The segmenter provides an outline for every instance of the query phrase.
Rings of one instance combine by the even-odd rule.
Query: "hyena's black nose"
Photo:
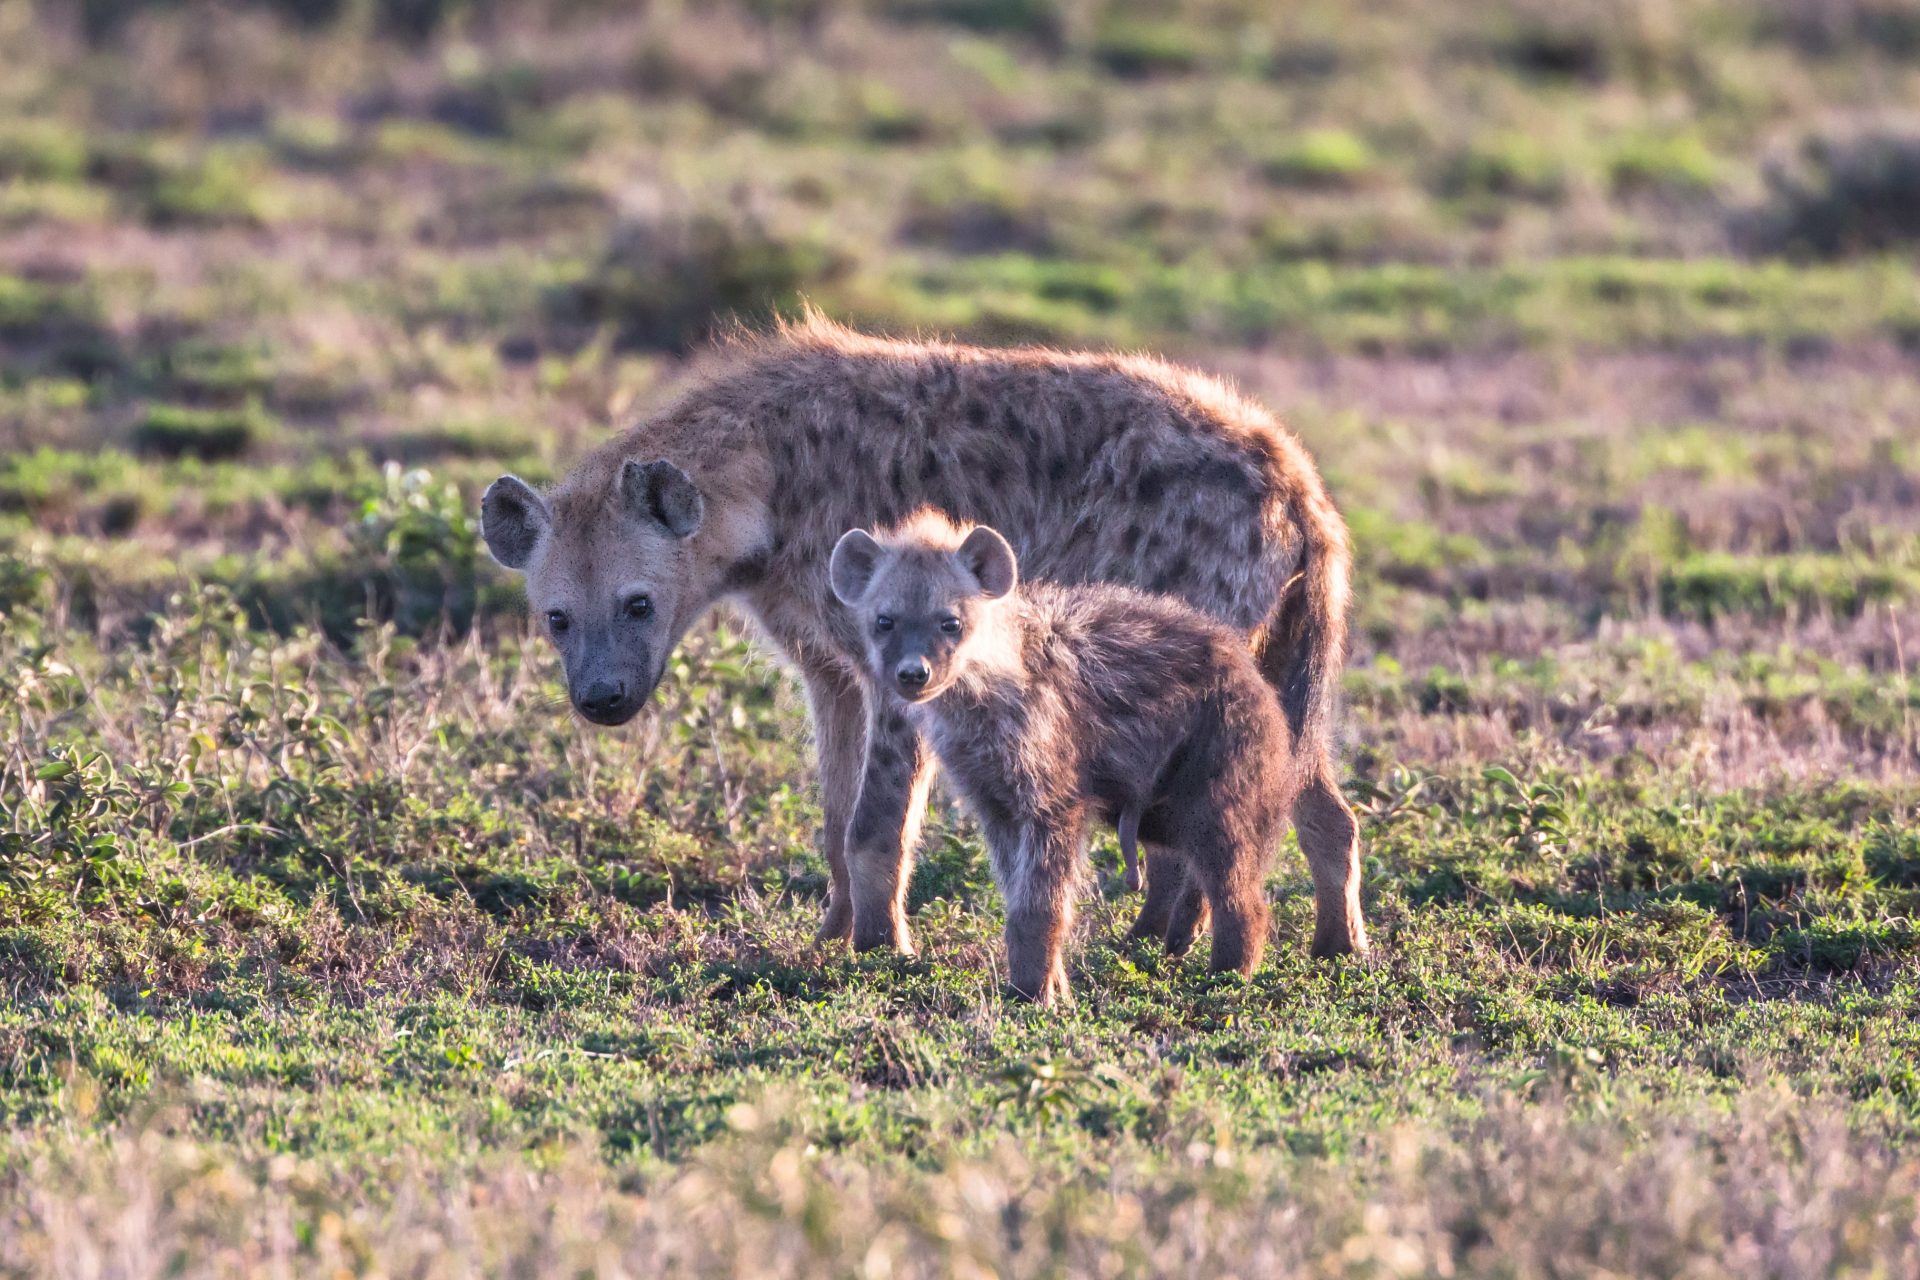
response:
[[[919,691],[927,685],[931,677],[931,670],[924,659],[911,659],[902,663],[896,670],[896,678],[902,689],[910,693]]]
[[[576,703],[583,714],[596,719],[613,715],[621,706],[625,699],[627,691],[625,681],[598,680],[592,683],[577,696]]]

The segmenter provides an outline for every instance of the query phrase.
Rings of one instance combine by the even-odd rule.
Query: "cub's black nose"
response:
[[[896,671],[896,678],[902,689],[908,692],[917,692],[927,685],[931,677],[930,668],[924,660],[912,660],[902,664]]]
[[[601,680],[593,682],[576,697],[576,704],[583,714],[596,719],[611,716],[617,712],[625,700],[627,689],[624,681]]]

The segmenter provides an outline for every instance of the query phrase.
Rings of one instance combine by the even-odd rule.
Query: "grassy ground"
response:
[[[1920,11],[1904,0],[1297,6],[954,0],[527,8],[396,3],[40,6],[0,0],[0,1272],[81,1274],[699,1270],[753,1274],[1913,1274],[1920,1260],[1920,295],[1920,128]],[[552,659],[475,540],[475,495],[503,466],[541,478],[665,391],[718,316],[793,306],[802,294],[856,323],[1076,344],[1149,344],[1227,373],[1288,415],[1353,522],[1361,569],[1345,738],[1379,956],[1367,964],[1310,964],[1306,868],[1290,850],[1273,879],[1279,945],[1251,983],[1121,942],[1130,911],[1110,839],[1073,963],[1077,1002],[1045,1014],[1004,1001],[996,969],[998,905],[973,828],[940,800],[913,887],[922,959],[856,958],[810,945],[826,882],[798,692],[724,620],[688,644],[648,717],[626,732],[590,732],[566,716]]]

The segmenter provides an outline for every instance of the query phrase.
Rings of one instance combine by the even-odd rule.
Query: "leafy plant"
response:
[[[1107,1097],[1124,1083],[1125,1077],[1117,1068],[1107,1062],[1090,1066],[1068,1060],[1020,1060],[1007,1063],[993,1073],[992,1078],[997,1083],[996,1106],[1018,1109],[1042,1121],[1074,1114]]]
[[[1482,770],[1482,779],[1494,786],[1496,798],[1493,814],[1499,826],[1503,843],[1510,849],[1524,854],[1555,855],[1563,852],[1572,833],[1566,795],[1560,787],[1543,781],[1524,782],[1505,766],[1494,765]]]

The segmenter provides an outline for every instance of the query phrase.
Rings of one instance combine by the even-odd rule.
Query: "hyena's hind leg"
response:
[[[859,795],[848,830],[847,859],[851,885],[853,947],[861,951],[890,947],[906,955],[914,952],[904,912],[912,862],[933,769],[932,755],[897,705],[877,690],[868,689],[869,710],[865,757]]]
[[[1186,955],[1199,932],[1209,927],[1210,903],[1199,881],[1184,864],[1183,860],[1176,894],[1163,937],[1168,956],[1178,958]]]
[[[1294,751],[1300,772],[1300,786],[1292,806],[1293,824],[1314,883],[1316,916],[1311,953],[1317,959],[1349,954],[1364,956],[1370,949],[1360,899],[1361,871],[1358,821],[1341,790],[1323,728],[1310,724],[1304,727],[1309,737],[1295,739]],[[1262,673],[1279,693],[1289,676],[1290,657],[1285,640],[1271,636],[1257,657]]]
[[[1138,916],[1128,932],[1129,938],[1165,940],[1186,878],[1186,860],[1175,852],[1148,842],[1144,850],[1145,878],[1145,897]]]
[[[1211,968],[1218,972],[1235,971],[1251,975],[1263,956],[1272,917],[1263,886],[1266,851],[1238,847],[1223,833],[1212,833],[1195,843],[1190,871],[1190,886],[1196,886],[1211,908],[1212,924]]]
[[[1149,842],[1146,848],[1147,875],[1146,898],[1139,917],[1129,933],[1130,938],[1159,940],[1171,957],[1183,956],[1190,947],[1196,935],[1207,926],[1209,907],[1200,883],[1191,873],[1185,852]]]
[[[1308,863],[1315,891],[1315,927],[1310,954],[1318,959],[1349,954],[1364,956],[1370,949],[1360,899],[1361,870],[1357,819],[1341,792],[1330,760],[1323,753],[1294,802],[1292,814],[1298,841]]]

